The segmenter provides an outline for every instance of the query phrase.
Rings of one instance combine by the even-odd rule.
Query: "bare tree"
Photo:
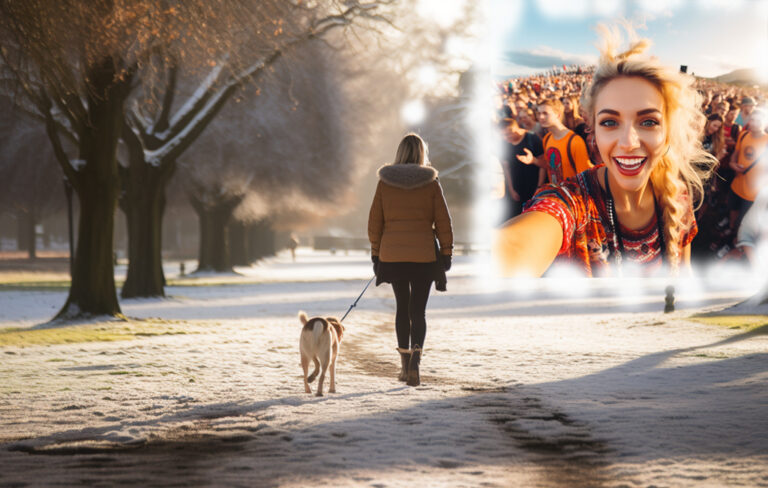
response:
[[[78,242],[69,297],[57,317],[67,318],[93,314],[119,315],[112,265],[112,229],[119,190],[116,151],[119,137],[123,134],[124,109],[139,80],[152,86],[156,55],[163,56],[164,67],[174,61],[201,69],[207,65],[216,88],[207,85],[170,119],[166,131],[154,130],[170,110],[161,104],[158,112],[147,110],[132,117],[134,133],[152,136],[142,139],[145,163],[158,165],[179,155],[185,144],[185,135],[200,129],[190,121],[215,112],[216,99],[225,97],[229,87],[256,75],[289,48],[335,27],[347,25],[358,16],[373,18],[380,2],[336,1],[330,0],[308,3],[279,0],[209,2],[202,0],[169,1],[155,0],[1,0],[0,5],[0,37],[4,79],[13,81],[12,89],[23,95],[27,108],[43,117],[58,161],[78,195],[81,206]],[[61,141],[63,136],[76,147],[74,158],[69,155]],[[153,122],[142,124],[148,116],[157,115]]]
[[[201,236],[199,270],[227,271],[231,269],[228,241],[229,225],[238,208],[236,223],[261,222],[285,208],[298,209],[308,215],[316,215],[341,204],[351,190],[351,181],[357,173],[353,159],[348,151],[350,134],[347,129],[345,100],[342,94],[342,80],[334,66],[333,53],[317,43],[307,46],[289,61],[276,62],[273,72],[262,80],[258,95],[243,96],[240,103],[227,108],[225,113],[194,145],[194,150],[180,161],[188,187],[189,198],[200,219]]]

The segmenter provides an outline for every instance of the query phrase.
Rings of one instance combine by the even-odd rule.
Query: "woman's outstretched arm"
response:
[[[493,251],[495,259],[499,264],[502,275],[508,277],[540,277],[552,263],[557,255],[562,245],[563,237],[563,230],[558,220],[553,216],[543,212],[531,211],[518,216],[506,223],[497,233]]]

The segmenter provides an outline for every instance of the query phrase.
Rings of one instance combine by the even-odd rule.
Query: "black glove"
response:
[[[442,259],[442,263],[443,265],[444,271],[448,271],[451,269],[452,261],[452,257],[449,255],[441,255]]]
[[[373,265],[373,269],[375,274],[378,275],[379,263],[379,256],[372,255],[371,258]]]

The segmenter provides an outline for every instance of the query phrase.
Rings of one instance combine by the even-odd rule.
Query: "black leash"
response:
[[[363,295],[369,286],[373,281],[376,277],[375,274],[368,282],[361,293],[360,294],[344,315],[340,320],[339,322],[342,322],[350,312],[357,304],[360,299]]]

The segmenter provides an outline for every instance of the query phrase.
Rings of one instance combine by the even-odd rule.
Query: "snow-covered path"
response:
[[[460,256],[449,278],[449,293],[431,296],[421,387],[409,388],[395,380],[398,363],[392,323],[394,304],[389,287],[371,288],[346,320],[347,331],[338,370],[337,393],[318,398],[303,393],[298,351],[298,309],[319,315],[342,315],[366,283],[370,264],[364,255],[326,257],[307,255],[294,264],[283,257],[245,271],[247,278],[221,278],[219,286],[173,286],[167,300],[132,300],[121,303],[131,322],[99,322],[56,329],[38,327],[65,298],[61,292],[0,291],[0,328],[31,328],[37,333],[81,331],[86,338],[107,336],[120,340],[0,347],[0,486],[79,485],[192,486],[768,486],[768,338],[763,327],[750,332],[688,320],[692,312],[733,303],[744,296],[745,290],[685,288],[678,295],[678,312],[664,315],[660,283],[630,283],[631,295],[609,282],[569,283],[557,289],[545,280],[537,284],[514,284],[512,291],[471,275],[474,265]]]

